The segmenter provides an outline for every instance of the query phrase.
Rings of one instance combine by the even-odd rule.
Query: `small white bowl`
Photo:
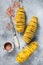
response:
[[[10,43],[12,45],[12,49],[8,51],[8,50],[5,49],[5,47],[4,48],[5,51],[10,53],[11,52],[14,50],[14,44],[13,43],[8,41],[7,43],[6,41],[4,45],[5,46],[5,44]]]

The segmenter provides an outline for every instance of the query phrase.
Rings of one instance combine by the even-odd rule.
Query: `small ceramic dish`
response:
[[[11,42],[6,42],[4,45],[4,50],[10,53],[11,52],[14,50],[14,44]]]

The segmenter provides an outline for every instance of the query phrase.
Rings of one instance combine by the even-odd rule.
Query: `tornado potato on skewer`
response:
[[[38,47],[37,42],[31,42],[29,46],[28,44],[21,52],[20,51],[16,57],[16,61],[19,63],[21,63],[27,60],[30,56],[37,48]]]
[[[30,21],[25,31],[23,36],[23,40],[27,43],[29,43],[32,39],[33,38],[35,33],[37,29],[38,23],[38,18],[34,16],[33,16]]]
[[[25,26],[25,20],[26,22],[25,17],[25,12],[23,7],[19,7],[15,17],[15,27],[16,29],[19,33],[24,32]]]

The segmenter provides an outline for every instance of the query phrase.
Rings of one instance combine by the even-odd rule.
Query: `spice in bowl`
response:
[[[4,45],[4,49],[9,52],[13,51],[14,47],[14,45],[12,43],[8,42],[7,41]]]

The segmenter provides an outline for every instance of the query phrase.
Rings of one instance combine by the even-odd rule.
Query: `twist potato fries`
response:
[[[28,44],[21,52],[19,52],[16,58],[16,61],[20,63],[21,63],[27,60],[30,56],[37,48],[38,47],[37,42],[31,42],[29,46]]]
[[[17,12],[15,18],[15,27],[16,29],[19,33],[24,32],[25,26],[25,12],[23,7],[20,7]]]
[[[30,22],[27,27],[25,31],[23,36],[23,40],[27,43],[29,43],[33,37],[37,29],[38,19],[37,17],[33,16],[30,21]]]

